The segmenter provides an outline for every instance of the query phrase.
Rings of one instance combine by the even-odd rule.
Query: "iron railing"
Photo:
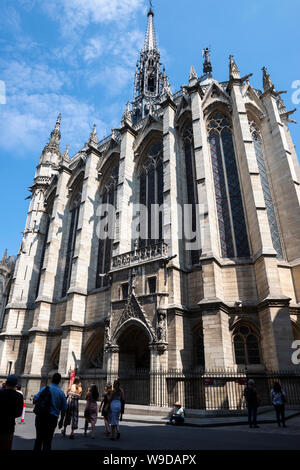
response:
[[[254,379],[259,398],[260,406],[271,406],[270,392],[275,382],[279,382],[286,394],[287,401],[285,405],[289,408],[300,407],[300,371],[269,371],[261,373],[250,372],[246,370],[240,371],[225,370],[221,369],[215,370],[182,370],[178,369],[149,371],[150,370],[125,370],[86,374],[82,375],[79,372],[83,390],[83,398],[91,384],[96,384],[101,395],[107,381],[113,382],[114,379],[119,378],[128,404],[143,405],[154,405],[160,407],[172,407],[175,401],[179,401],[186,409],[193,409],[215,411],[225,411],[244,412],[246,405],[243,393],[248,380]],[[25,397],[29,398],[34,394],[44,385],[51,380],[51,377],[27,377],[23,376],[20,380]],[[68,386],[68,379],[64,379],[61,385],[65,390]],[[6,378],[1,376],[1,380]]]

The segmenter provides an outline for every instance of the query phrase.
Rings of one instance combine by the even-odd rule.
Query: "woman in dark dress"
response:
[[[104,419],[105,429],[105,435],[109,435],[110,433],[108,420],[109,406],[109,399],[112,389],[112,385],[109,383],[105,384],[104,393],[102,399],[99,410]]]

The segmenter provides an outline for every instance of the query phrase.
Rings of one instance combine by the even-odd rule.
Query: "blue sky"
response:
[[[1,183],[0,212],[1,216],[0,255],[8,248],[8,254],[16,254],[19,248],[29,201],[25,200],[42,150],[48,140],[58,114],[62,112],[62,152],[68,143],[72,156],[88,139],[93,124],[96,123],[99,137],[109,134],[112,127],[118,127],[127,101],[132,98],[135,64],[144,39],[148,1],[144,0],[0,0],[1,21],[0,36],[0,79],[6,83],[6,104],[0,104],[0,155]],[[195,0],[154,0],[155,24],[160,50],[173,90],[187,83],[190,67],[193,63],[200,76],[202,72],[202,48],[210,46],[212,50],[213,75],[218,81],[228,80],[228,55],[233,54],[242,74],[254,73],[251,82],[257,89],[262,87],[262,65],[267,66],[277,90],[288,90],[283,96],[288,110],[298,108],[293,118],[300,121],[299,107],[292,102],[293,82],[300,79],[299,45],[300,41],[300,0],[287,0],[283,3],[279,0],[216,0],[212,3]],[[300,140],[299,125],[291,124],[292,137],[300,155]]]

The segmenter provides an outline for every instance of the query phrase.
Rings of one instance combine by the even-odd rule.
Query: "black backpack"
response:
[[[44,390],[40,393],[39,397],[35,403],[34,412],[37,416],[47,416],[50,414],[50,410],[52,401],[52,397],[51,392],[49,386],[46,386]]]

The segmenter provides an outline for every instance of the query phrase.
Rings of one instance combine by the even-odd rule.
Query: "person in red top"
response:
[[[16,391],[16,389],[18,382],[18,377],[14,374],[7,377],[5,388],[0,390],[0,451],[10,451],[12,447],[12,444],[15,427],[15,419],[22,415],[24,401],[22,395]]]

